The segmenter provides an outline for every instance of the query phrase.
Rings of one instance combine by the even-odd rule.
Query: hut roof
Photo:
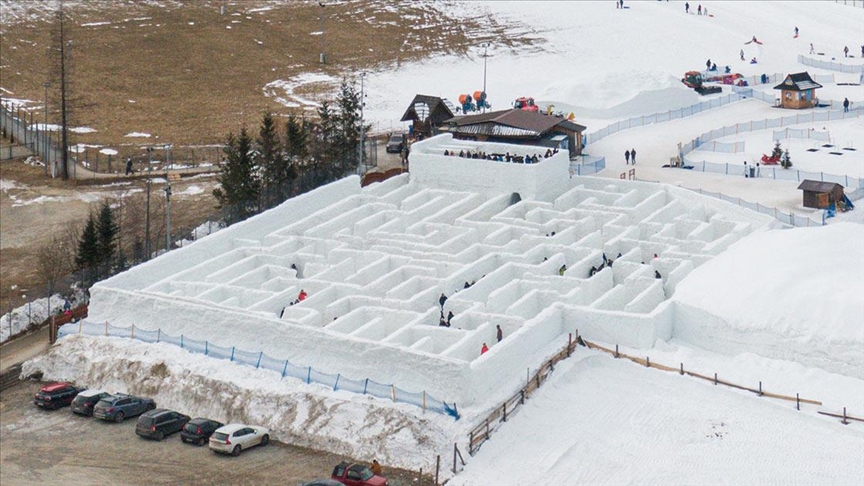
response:
[[[548,132],[555,127],[561,127],[576,132],[582,132],[587,128],[572,122],[566,119],[549,115],[517,109],[511,109],[481,114],[464,116],[452,118],[446,122],[451,126],[449,131],[470,134],[481,134],[502,137],[538,137]]]
[[[826,182],[811,180],[804,180],[797,188],[801,190],[814,192],[821,193],[829,193],[833,191],[837,186],[844,187],[837,183],[830,182]]]
[[[400,121],[424,120],[429,117],[438,110],[443,109],[444,111],[441,119],[444,120],[451,118],[454,116],[452,111],[445,100],[439,97],[426,95],[420,95],[416,95]]]
[[[782,83],[774,87],[775,90],[797,91],[801,91],[818,88],[823,86],[813,81],[808,72],[800,72],[802,73],[789,74]]]

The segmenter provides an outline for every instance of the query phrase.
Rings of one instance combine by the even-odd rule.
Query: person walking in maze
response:
[[[442,293],[439,299],[439,303],[442,309],[442,313],[445,304],[447,300],[447,296],[442,292]]]
[[[634,147],[632,150],[631,148],[631,157],[632,165],[635,165],[636,163],[636,151]]]
[[[629,165],[630,157],[630,151],[628,150],[626,151],[625,152],[625,164],[628,165]]]
[[[501,325],[496,325],[497,341],[500,342],[502,341],[503,337],[503,332],[500,326]]]

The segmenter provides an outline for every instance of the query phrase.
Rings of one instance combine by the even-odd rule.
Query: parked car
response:
[[[338,481],[331,479],[315,479],[317,480],[310,481],[302,484],[301,486],[343,486],[343,484]]]
[[[156,408],[156,403],[151,399],[122,394],[115,395],[110,395],[100,400],[94,407],[93,412],[93,416],[104,420],[112,420],[116,422],[122,422],[125,418],[135,416]]]
[[[391,153],[400,153],[405,146],[406,138],[404,134],[398,133],[390,136],[386,146],[386,152]]]
[[[34,395],[34,404],[42,408],[49,409],[57,409],[71,404],[73,400],[84,388],[79,388],[69,383],[63,382],[56,382],[44,386]]]
[[[193,443],[202,446],[207,443],[213,432],[225,424],[216,421],[204,418],[195,418],[186,423],[181,433],[181,440],[184,442]]]
[[[101,390],[84,390],[77,395],[71,404],[71,408],[72,412],[78,414],[86,416],[92,416],[95,405],[102,399],[109,396],[109,394]]]
[[[228,424],[217,429],[211,436],[209,440],[209,446],[210,450],[220,453],[231,454],[235,456],[239,456],[243,450],[259,445],[266,446],[269,442],[269,430],[263,427],[240,424]]]
[[[346,462],[342,462],[334,468],[331,478],[347,486],[387,486],[388,483],[386,478],[374,474],[370,468],[359,464],[353,464]]]
[[[142,437],[155,439],[161,441],[164,437],[173,433],[181,431],[186,424],[190,420],[189,416],[174,411],[163,409],[155,409],[144,413],[138,418],[136,426],[136,434]]]

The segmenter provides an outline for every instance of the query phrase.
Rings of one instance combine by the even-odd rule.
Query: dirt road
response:
[[[41,384],[34,382],[24,382],[3,392],[0,402],[0,484],[6,486],[44,483],[69,484],[295,484],[317,478],[328,477],[333,467],[345,458],[331,454],[274,442],[267,446],[250,449],[238,457],[217,455],[206,448],[182,443],[177,433],[160,442],[140,438],[134,433],[136,418],[119,424],[73,415],[68,407],[54,411],[44,411],[32,405],[32,395]],[[391,485],[420,485],[421,481],[414,481],[415,473],[384,468]]]

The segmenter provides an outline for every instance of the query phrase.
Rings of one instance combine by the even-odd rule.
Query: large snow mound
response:
[[[154,399],[158,406],[177,410],[194,417],[203,416],[226,423],[235,422],[258,424],[269,428],[274,439],[300,446],[329,451],[351,457],[376,457],[393,466],[430,470],[435,455],[452,443],[458,425],[449,417],[433,413],[426,413],[414,406],[387,402],[362,395],[333,390],[319,385],[308,385],[292,379],[281,379],[279,373],[262,369],[251,370],[246,366],[180,351],[176,347],[162,343],[146,344],[126,339],[72,335],[62,339],[45,354],[25,363],[22,373],[25,377],[40,371],[47,380],[71,381],[89,388],[147,396]]]
[[[733,244],[726,252],[697,269],[681,282],[673,299],[679,304],[674,335],[699,346],[733,354],[744,351],[785,359],[797,360],[808,366],[815,366],[864,379],[864,245],[864,224],[840,223],[824,227],[769,231],[754,234]]]
[[[840,424],[838,420],[816,415],[813,408],[796,411],[793,403],[775,402],[737,391],[599,355],[580,349],[574,357],[561,363],[544,386],[482,447],[450,485],[501,484],[547,484],[858,484],[864,472],[864,462],[848,459],[864,455],[864,434],[859,426]]]

